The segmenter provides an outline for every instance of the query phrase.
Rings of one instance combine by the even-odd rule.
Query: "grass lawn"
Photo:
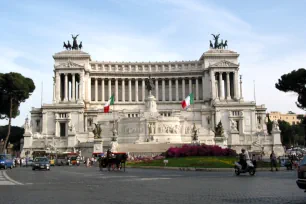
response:
[[[187,167],[208,168],[233,168],[234,164],[234,162],[239,160],[235,157],[215,157],[205,156],[201,157],[199,156],[196,156],[192,157],[170,158],[167,159],[168,161],[167,167]],[[164,165],[163,160],[152,160],[154,161],[133,162],[129,162],[128,161],[127,166],[138,167],[146,166],[163,167]],[[270,167],[270,163],[262,162],[257,162],[257,167],[259,168],[266,167]]]

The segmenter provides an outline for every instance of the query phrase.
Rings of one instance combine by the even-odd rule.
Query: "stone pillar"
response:
[[[75,83],[76,85],[75,80],[75,73],[73,73],[72,76],[72,101],[73,101],[76,99],[75,92],[76,94]]]
[[[219,72],[219,91],[220,89],[219,97],[221,100],[224,99],[224,88],[222,76],[222,72]]]
[[[163,77],[162,82],[162,101],[165,101],[165,80]]]
[[[205,82],[205,78],[206,77],[202,76],[202,94],[201,92],[202,96],[202,100],[206,100],[204,99],[205,93],[205,85],[204,80]]]
[[[194,99],[199,100],[199,89],[198,78],[196,78],[196,98]]]
[[[97,103],[98,99],[98,78],[95,78],[95,100]]]
[[[155,97],[157,102],[159,99],[159,95],[158,82],[158,78],[155,78]]]
[[[243,100],[242,87],[242,75],[240,75],[240,100]]]
[[[234,98],[237,99],[239,98],[238,93],[238,71],[235,71],[234,74],[234,83],[233,81],[234,89]]]
[[[102,102],[106,101],[105,100],[105,81],[103,77],[101,80],[101,88]]]
[[[211,96],[213,100],[216,99],[217,95],[216,94],[216,85],[215,87],[216,83],[215,78],[215,73],[214,71],[210,71],[211,86]]]
[[[65,76],[64,84],[65,82],[64,89],[64,95],[65,93],[64,97],[64,101],[68,101],[68,74],[67,73],[64,74]]]
[[[145,79],[142,79],[142,100],[144,103],[145,99]]]
[[[172,101],[172,79],[170,79],[172,78],[168,79],[169,87],[169,101]]]
[[[56,103],[56,83],[54,80],[53,85],[53,103]]]
[[[135,82],[135,101],[138,102],[138,80],[136,77]]]
[[[60,121],[56,120],[55,129],[55,136],[58,137],[60,136],[60,127],[59,122]]]
[[[87,87],[88,85],[87,90],[87,94],[88,100],[90,103],[91,99],[91,78],[89,74],[90,73],[85,74],[87,75]]]
[[[111,90],[111,78],[109,78],[108,81],[108,96],[110,99],[112,95]],[[108,98],[107,100],[109,100]]]
[[[84,121],[85,119],[84,124],[85,124],[84,127],[84,132],[87,132],[88,126],[88,120],[87,115],[84,114]]]
[[[189,78],[189,91],[188,95],[192,93],[192,80],[193,79]]]
[[[131,83],[131,79],[129,77],[128,82],[129,96],[129,102],[133,101],[132,100],[132,92],[131,87],[132,89],[131,85],[132,87]]]
[[[125,78],[123,78],[122,81],[122,101],[125,102]]]
[[[56,98],[57,102],[61,101],[61,79],[60,75],[61,76],[59,72],[56,72]]]
[[[227,72],[226,73],[226,81],[227,85],[226,86],[227,90],[227,94],[226,98],[227,100],[231,99],[230,90],[230,79],[229,74],[231,73]]]
[[[85,93],[84,95],[84,74],[82,71],[82,73],[78,75],[80,76],[79,83],[80,81],[79,86],[79,91],[78,95],[79,93],[78,99],[82,101],[83,103]]]
[[[178,91],[179,86],[178,82],[178,78],[175,79],[176,87],[176,101],[179,101],[179,89]]]
[[[118,102],[118,78],[116,78],[115,81],[115,101]]]
[[[185,78],[182,78],[182,96],[183,94],[182,98],[185,99],[186,98],[185,91]]]

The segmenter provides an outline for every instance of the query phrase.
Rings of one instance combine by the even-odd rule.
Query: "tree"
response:
[[[24,128],[23,128],[16,126],[11,126],[11,132],[8,143],[9,142],[14,145],[14,150],[19,150],[20,148],[20,141],[23,137],[24,132]],[[8,129],[8,125],[4,126],[0,126],[0,139],[5,139]]]
[[[35,86],[33,80],[29,78],[24,77],[19,73],[12,72],[4,74],[0,74],[0,93],[1,101],[2,103],[6,103],[3,108],[0,108],[0,111],[1,115],[9,120],[8,125],[7,135],[6,135],[2,151],[4,151],[7,145],[7,143],[9,139],[11,128],[11,119],[16,117],[18,114],[18,109],[21,103],[28,99],[35,89]]]
[[[301,69],[295,70],[287,74],[282,75],[280,79],[278,79],[278,83],[275,84],[275,87],[279,90],[287,93],[288,92],[293,92],[298,94],[297,102],[296,103],[297,107],[302,108],[300,109],[306,110],[306,70],[303,68],[299,68]]]

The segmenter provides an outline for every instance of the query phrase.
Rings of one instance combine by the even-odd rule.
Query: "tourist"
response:
[[[271,169],[271,171],[273,171],[273,167],[275,167],[276,171],[278,171],[277,166],[277,161],[276,156],[273,150],[272,149],[272,153],[270,155]]]

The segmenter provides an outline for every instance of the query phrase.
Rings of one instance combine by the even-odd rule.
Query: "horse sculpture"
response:
[[[68,47],[66,43],[64,41],[63,43],[63,48],[67,48],[65,49],[68,50]]]
[[[216,34],[218,35],[210,34],[213,35],[215,41],[214,46],[215,49],[218,49],[219,45],[218,41],[220,34]]]
[[[79,49],[81,50],[83,46],[82,45],[82,40],[79,45]]]
[[[70,51],[72,48],[70,43],[68,39],[68,43],[67,46]]]

